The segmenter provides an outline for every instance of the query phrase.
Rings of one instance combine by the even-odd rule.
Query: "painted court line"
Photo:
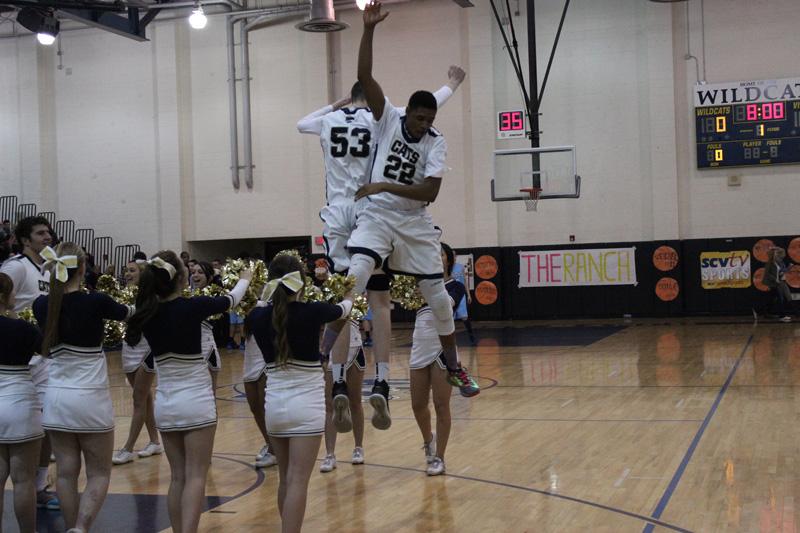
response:
[[[679,466],[652,514],[651,517],[655,519],[659,519],[663,513],[680,481],[704,433],[715,413],[722,399],[730,385],[735,374],[738,368],[753,340],[753,335],[751,334],[735,363],[704,420],[691,442]],[[654,525],[650,523],[643,528],[643,533],[652,533]]]

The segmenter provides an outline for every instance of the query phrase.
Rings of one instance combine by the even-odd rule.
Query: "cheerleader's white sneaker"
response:
[[[127,450],[121,449],[114,454],[112,458],[112,463],[115,465],[120,465],[135,461],[135,455],[131,452]]]
[[[154,443],[150,442],[141,450],[136,454],[141,458],[149,457],[155,455],[162,454],[164,450],[162,444]]]
[[[427,468],[426,472],[428,476],[435,476],[440,475],[445,473],[445,465],[444,460],[438,457],[434,457],[432,461]]]
[[[320,472],[325,473],[330,472],[337,468],[335,455],[331,454],[327,454],[324,458],[320,467]]]
[[[353,449],[352,458],[352,465],[359,465],[364,464],[364,449],[361,447],[357,447]]]

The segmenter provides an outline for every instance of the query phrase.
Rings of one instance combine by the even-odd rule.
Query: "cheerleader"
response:
[[[6,481],[10,475],[13,485],[13,504],[19,531],[26,533],[35,531],[37,494],[35,481],[40,449],[44,434],[41,423],[41,407],[28,365],[33,355],[41,350],[41,337],[37,328],[22,320],[17,319],[13,311],[15,300],[12,279],[7,275],[0,272],[0,337],[3,341],[0,345],[0,493],[4,492]],[[0,496],[0,521],[3,515],[3,498]]]
[[[269,266],[269,280],[263,296],[268,306],[255,308],[248,317],[249,328],[252,332],[267,364],[268,382],[265,401],[266,425],[272,448],[278,460],[280,480],[278,494],[278,504],[284,533],[300,531],[304,517],[309,479],[318,453],[325,426],[325,387],[319,349],[319,331],[323,324],[348,317],[353,303],[348,299],[337,305],[322,303],[306,303],[298,300],[304,285],[303,265],[294,256],[278,255]]]
[[[444,457],[451,427],[450,400],[452,388],[448,381],[448,374],[441,344],[435,326],[435,318],[429,306],[423,306],[417,313],[412,339],[412,348],[410,362],[410,386],[412,407],[416,421],[423,437],[423,448],[426,458],[428,475],[433,476],[445,473]],[[442,243],[442,260],[445,272],[445,287],[454,307],[461,301],[466,291],[464,285],[452,277],[455,254],[447,244]],[[436,434],[432,433],[429,400],[432,391],[436,416]]]
[[[352,427],[355,444],[351,461],[353,465],[359,465],[364,463],[363,437],[364,433],[364,413],[362,403],[362,387],[366,363],[358,324],[354,321],[350,322],[349,351],[344,370],[348,387],[347,391],[349,402]],[[338,432],[333,419],[333,404],[331,391],[333,383],[331,366],[326,364],[325,380],[326,392],[325,396],[326,402],[325,437],[326,454],[320,466],[320,472],[325,473],[330,472],[336,468],[335,446]]]
[[[149,344],[155,360],[158,381],[155,400],[155,420],[162,437],[171,472],[171,478],[168,496],[168,511],[173,531],[191,533],[197,530],[204,503],[206,479],[210,465],[217,420],[216,404],[206,357],[202,350],[202,322],[212,315],[222,313],[237,305],[244,295],[252,274],[248,271],[243,271],[239,282],[227,296],[182,298],[182,293],[188,282],[188,271],[180,259],[173,251],[160,251],[152,258],[141,273],[136,303],[136,312],[129,321],[125,340],[132,345],[138,344],[143,334]]]
[[[149,443],[136,454],[141,458],[163,453],[163,448],[160,442],[155,426],[152,387],[155,380],[155,368],[153,358],[146,340],[142,338],[137,345],[132,346],[123,340],[121,357],[123,370],[132,389],[133,399],[133,411],[127,440],[123,447],[115,453],[112,459],[112,464],[119,465],[128,463],[136,459],[133,450],[142,428],[146,427],[149,437]],[[127,263],[125,271],[125,279],[128,287],[137,287],[141,271],[147,262],[143,260],[137,261],[133,260]]]
[[[266,365],[262,354],[252,334],[249,330],[248,321],[245,320],[244,330],[245,336],[245,345],[243,371],[242,379],[244,384],[246,398],[251,412],[265,443],[255,458],[255,468],[264,468],[277,465],[277,458],[270,451],[270,442],[266,428],[264,407],[266,382]],[[259,302],[259,306],[263,306],[263,302]]]
[[[201,324],[201,333],[202,331],[201,346],[202,352],[206,357],[208,367],[211,372],[212,384],[214,390],[216,391],[218,373],[221,369],[221,358],[214,336],[214,330],[213,326],[209,320],[204,320]],[[213,268],[208,262],[195,262],[190,265],[191,285],[194,290],[201,290],[211,285],[214,280],[214,273]]]
[[[49,370],[49,380],[45,395],[42,425],[50,434],[57,465],[57,488],[66,527],[78,531],[88,531],[101,507],[108,491],[114,439],[114,416],[108,384],[108,370],[102,346],[105,320],[125,320],[133,310],[129,307],[118,303],[104,293],[83,293],[80,286],[86,271],[86,256],[79,245],[67,242],[59,245],[55,253],[49,246],[41,252],[50,275],[50,295],[40,297],[33,303],[33,312],[39,324],[44,324],[42,355],[52,359]],[[86,464],[86,487],[81,495],[77,489],[82,456]]]

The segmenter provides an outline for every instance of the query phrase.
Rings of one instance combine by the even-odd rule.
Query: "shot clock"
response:
[[[800,162],[800,79],[784,79],[728,83],[709,85],[697,85],[694,92],[696,133],[697,165],[699,169],[740,166],[760,166]]]
[[[526,136],[524,112],[521,110],[514,110],[510,111],[502,111],[497,114],[497,139],[521,138]]]

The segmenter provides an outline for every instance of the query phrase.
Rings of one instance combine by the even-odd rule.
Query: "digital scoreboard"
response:
[[[525,116],[523,110],[514,110],[512,111],[502,111],[497,114],[496,134],[498,140],[514,138],[522,138],[526,136],[525,123]]]
[[[696,85],[694,91],[697,162],[698,169],[727,167],[756,166],[796,163],[800,162],[800,79],[782,79],[739,82],[705,85]]]

